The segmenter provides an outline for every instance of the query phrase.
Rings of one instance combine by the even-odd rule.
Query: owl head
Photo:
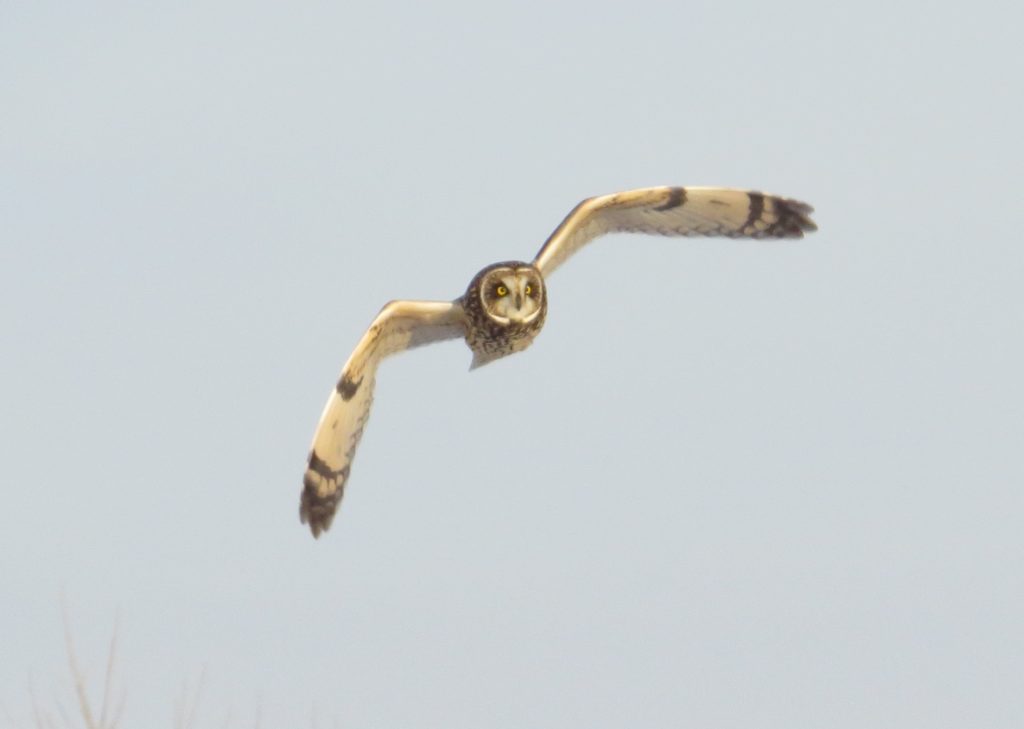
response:
[[[505,262],[488,266],[479,273],[470,287],[470,295],[478,297],[481,310],[493,323],[503,327],[517,327],[530,324],[543,317],[546,293],[543,279],[540,273],[533,265],[523,262]]]

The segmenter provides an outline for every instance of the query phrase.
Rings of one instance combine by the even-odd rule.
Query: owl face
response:
[[[543,280],[536,268],[528,264],[517,265],[501,264],[484,272],[480,282],[479,291],[480,302],[485,313],[491,320],[500,325],[519,325],[531,323],[543,314],[545,292]]]

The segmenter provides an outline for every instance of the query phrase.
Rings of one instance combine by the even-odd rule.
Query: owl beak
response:
[[[517,292],[515,295],[515,299],[514,301],[516,309],[521,309],[522,305],[523,298],[521,293]]]

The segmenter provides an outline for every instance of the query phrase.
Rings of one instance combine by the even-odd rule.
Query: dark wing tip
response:
[[[782,237],[803,237],[805,232],[813,232],[817,230],[817,225],[808,217],[815,209],[808,204],[800,201],[784,198],[775,198],[774,204],[777,217],[777,221],[769,227],[767,232],[771,235]]]
[[[301,523],[309,525],[312,534],[315,539],[329,529],[343,495],[349,471],[348,465],[337,471],[332,470],[312,451],[303,481],[303,490],[301,495],[299,512]],[[335,481],[334,488],[328,493],[322,496],[317,481]]]
[[[337,491],[325,497],[319,496],[315,485],[307,474],[304,480],[304,487],[301,497],[299,514],[301,522],[309,525],[313,538],[318,538],[321,533],[328,530],[332,522],[341,498],[341,492]]]

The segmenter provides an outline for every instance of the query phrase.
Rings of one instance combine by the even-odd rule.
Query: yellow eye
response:
[[[532,287],[530,285],[526,285],[525,290],[525,294],[527,295],[531,295],[532,291]]]
[[[496,290],[497,296],[503,297],[508,294],[508,290],[504,285],[499,285]]]

